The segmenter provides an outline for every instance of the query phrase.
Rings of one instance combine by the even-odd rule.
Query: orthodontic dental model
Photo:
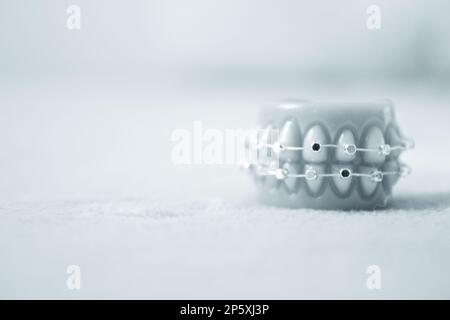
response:
[[[414,143],[402,135],[395,119],[394,108],[391,101],[382,101],[367,103],[321,103],[305,101],[284,104],[263,109],[259,118],[263,128],[258,136],[250,137],[246,147],[257,152],[257,161],[251,161],[243,165],[253,173],[261,200],[266,203],[275,205],[298,208],[303,207],[321,209],[373,209],[386,206],[391,196],[393,186],[399,178],[410,173],[410,168],[399,161],[399,157],[402,151],[413,148]]]

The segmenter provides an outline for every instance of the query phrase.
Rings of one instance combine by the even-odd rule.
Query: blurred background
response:
[[[52,74],[132,74],[136,77],[172,82],[176,76],[208,83],[211,79],[236,82],[252,79],[267,82],[289,81],[321,77],[328,79],[338,77],[373,79],[380,78],[406,77],[410,80],[426,77],[447,77],[450,69],[449,22],[446,15],[450,6],[446,0],[422,1],[418,0],[372,1],[345,0],[341,1],[321,0],[314,2],[293,0],[271,1],[220,1],[194,0],[189,2],[154,0],[113,1],[99,0],[60,1],[56,4],[50,0],[32,2],[2,0],[1,5],[1,59],[2,74],[36,74],[40,76]],[[66,28],[66,8],[73,3],[81,8],[82,29],[74,32]],[[374,4],[381,8],[381,30],[367,30],[367,7]]]
[[[263,0],[192,1],[168,0],[91,0],[51,1],[0,0],[0,240],[0,297],[38,297],[269,298],[330,297],[334,298],[449,297],[449,202],[450,154],[448,146],[450,110],[450,1],[384,0],[371,1],[361,0]],[[170,162],[171,134],[177,127],[192,130],[192,122],[200,119],[206,128],[252,128],[260,106],[286,99],[307,99],[325,101],[368,101],[389,97],[396,105],[398,121],[405,134],[416,140],[417,149],[403,156],[415,173],[396,187],[397,203],[378,215],[298,212],[258,206],[253,197],[252,182],[243,174],[231,166],[175,166]],[[381,261],[390,279],[385,291],[376,296],[364,287],[364,266]],[[65,265],[81,264],[92,282],[77,295],[65,289]],[[81,30],[69,30],[66,26],[70,4],[81,8]],[[381,30],[367,29],[368,7],[375,4],[381,9]],[[269,251],[274,254],[270,260],[264,255]],[[336,268],[329,274],[330,263]]]
[[[369,30],[367,26],[369,1],[301,1],[293,0],[271,1],[158,1],[60,1],[42,0],[33,2],[0,0],[0,131],[0,140],[4,153],[0,160],[3,178],[0,183],[4,195],[16,192],[32,195],[48,189],[48,194],[55,197],[55,189],[68,194],[97,192],[141,193],[153,188],[153,170],[170,172],[178,170],[171,178],[179,181],[179,174],[191,175],[193,168],[173,169],[168,163],[171,145],[170,134],[176,128],[191,128],[193,120],[202,120],[206,127],[248,128],[253,126],[259,106],[285,99],[304,99],[338,101],[353,101],[389,98],[397,102],[400,124],[413,105],[424,110],[432,106],[447,105],[450,73],[450,21],[447,16],[450,6],[446,0],[420,1],[377,1],[381,15],[381,30]],[[81,9],[81,30],[70,30],[66,27],[68,7],[74,4]],[[406,135],[417,123],[404,123]],[[207,193],[211,171],[204,180]],[[201,172],[216,169],[202,168]]]

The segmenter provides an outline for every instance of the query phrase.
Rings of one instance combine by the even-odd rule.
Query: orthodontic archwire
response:
[[[316,152],[319,152],[323,148],[338,148],[342,147],[344,149],[344,153],[348,155],[353,155],[357,152],[377,152],[383,155],[389,155],[393,151],[399,150],[403,151],[412,149],[414,146],[414,141],[407,139],[403,139],[401,145],[392,146],[388,144],[382,144],[377,147],[379,148],[362,148],[358,147],[354,144],[345,144],[341,145],[331,144],[321,144],[317,142],[313,142],[311,145],[311,149]],[[278,142],[272,144],[257,142],[259,143],[253,144],[259,149],[264,148],[272,149],[276,153],[280,153],[284,151],[301,151],[307,149],[302,146],[290,146],[284,145]]]
[[[322,177],[339,177],[343,179],[348,179],[353,176],[357,177],[368,178],[375,182],[381,182],[384,176],[395,175],[403,177],[411,173],[411,168],[403,163],[398,171],[386,171],[374,170],[369,173],[363,173],[353,172],[347,168],[340,169],[339,173],[319,173],[313,169],[307,169],[304,173],[292,174],[285,168],[271,169],[266,168],[260,165],[257,166],[257,174],[261,176],[275,176],[277,179],[282,180],[289,178],[304,178],[307,180],[315,180]],[[323,148],[336,148],[343,147],[345,155],[354,155],[358,152],[377,152],[382,155],[387,156],[393,151],[398,150],[409,150],[414,147],[414,143],[412,140],[403,138],[401,145],[392,146],[388,144],[382,144],[377,147],[379,148],[360,148],[353,144],[345,144],[341,145],[331,144],[322,144],[315,142],[311,143],[311,148],[313,151],[318,152]],[[265,147],[271,149],[276,153],[280,153],[284,151],[301,151],[305,150],[305,147],[295,146],[287,146],[278,142],[271,144],[258,142],[255,146],[259,149]],[[249,163],[244,163],[242,167],[249,169],[256,165]]]
[[[348,168],[343,168],[339,170],[339,173],[319,173],[313,169],[308,169],[303,173],[297,173],[293,174],[289,172],[287,168],[269,169],[260,165],[256,169],[258,176],[275,176],[277,179],[282,180],[289,178],[304,178],[307,180],[316,180],[323,177],[339,177],[344,180],[353,177],[357,177],[370,178],[374,182],[381,182],[384,176],[397,175],[403,177],[410,174],[411,171],[409,166],[402,164],[398,171],[386,171],[374,170],[369,173],[363,173],[353,172]],[[255,165],[247,163],[243,167],[250,168]]]

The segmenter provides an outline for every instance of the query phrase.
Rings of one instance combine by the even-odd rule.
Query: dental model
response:
[[[262,134],[249,141],[248,147],[257,149],[259,159],[254,163],[247,163],[246,167],[253,171],[261,200],[266,203],[289,207],[306,207],[320,209],[372,209],[386,206],[391,196],[392,189],[399,177],[409,174],[409,168],[398,160],[401,152],[413,147],[413,142],[403,137],[396,122],[392,102],[386,101],[360,104],[336,103],[318,103],[303,101],[262,109],[260,122],[263,126]]]

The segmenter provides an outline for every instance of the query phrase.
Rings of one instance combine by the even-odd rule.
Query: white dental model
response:
[[[370,209],[386,206],[391,196],[392,188],[399,176],[406,176],[410,171],[408,167],[400,163],[399,158],[401,152],[413,147],[412,141],[404,138],[395,120],[394,109],[391,101],[384,101],[368,103],[319,103],[304,101],[293,103],[288,103],[262,110],[260,122],[263,126],[262,134],[250,143],[259,151],[258,162],[247,165],[254,173],[262,202],[289,207],[307,207],[321,209]],[[279,134],[273,135],[274,130]]]

